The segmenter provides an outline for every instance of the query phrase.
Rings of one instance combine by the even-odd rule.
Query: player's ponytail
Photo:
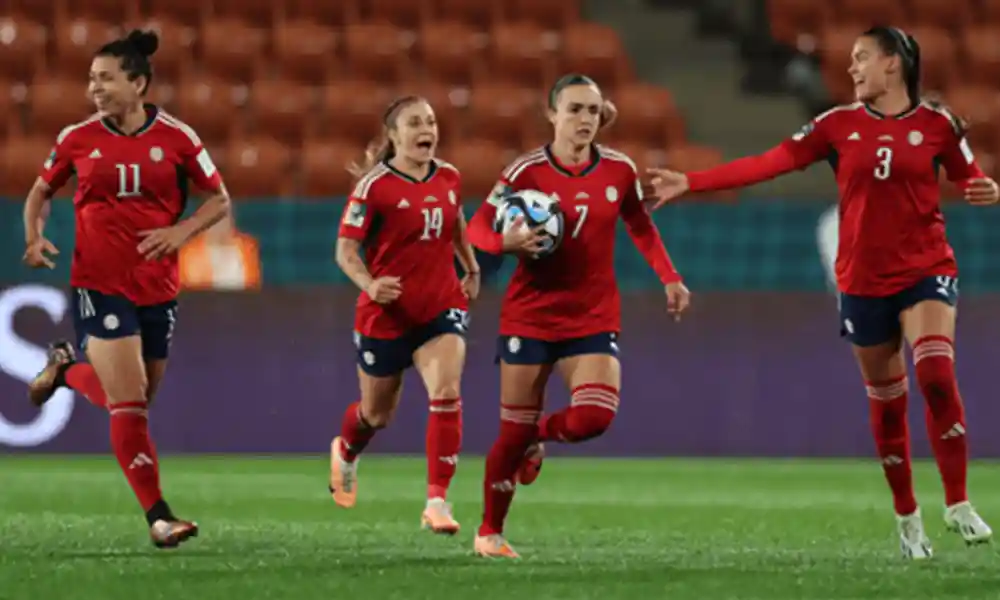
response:
[[[150,57],[157,51],[159,44],[158,35],[153,31],[132,30],[125,37],[114,40],[104,45],[94,55],[119,58],[121,69],[126,73],[129,80],[134,81],[140,77],[144,77],[144,83],[139,95],[145,95],[152,81],[153,73]]]
[[[410,95],[399,98],[394,101],[388,106],[383,115],[380,135],[370,142],[366,149],[364,159],[359,162],[353,162],[347,166],[348,172],[357,179],[361,178],[379,164],[393,158],[396,152],[396,148],[390,137],[389,132],[397,127],[396,121],[401,111],[407,106],[424,100],[419,96]]]

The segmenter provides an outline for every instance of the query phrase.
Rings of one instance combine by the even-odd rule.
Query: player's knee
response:
[[[378,407],[366,408],[362,407],[361,412],[361,419],[366,425],[372,429],[382,429],[388,426],[393,419],[395,412],[395,407]]]
[[[458,378],[451,378],[427,387],[428,396],[432,399],[447,400],[455,400],[459,399],[461,395],[460,390],[460,382]]]
[[[566,434],[570,441],[583,441],[600,436],[610,427],[617,413],[619,402],[618,390],[613,387],[603,384],[585,384],[574,389],[572,393],[571,408],[567,415],[566,422]]]
[[[108,405],[116,404],[125,402],[129,403],[138,402],[148,403],[149,398],[148,393],[149,389],[148,380],[144,373],[123,373],[116,377],[107,385],[105,390],[108,398]]]
[[[933,403],[939,400],[945,400],[952,394],[956,386],[954,367],[954,350],[950,340],[941,336],[932,336],[917,340],[913,347],[913,357],[915,365],[915,373],[918,384],[928,402]]]

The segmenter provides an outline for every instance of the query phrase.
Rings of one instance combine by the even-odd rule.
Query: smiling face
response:
[[[575,146],[582,146],[592,143],[595,138],[600,127],[601,110],[603,105],[603,98],[598,88],[593,85],[580,84],[568,86],[560,91],[556,99],[555,108],[549,110],[549,120],[554,125],[555,140],[569,142]]]
[[[902,68],[900,56],[886,53],[875,38],[868,36],[862,36],[855,42],[851,57],[851,64],[848,71],[854,83],[857,100],[863,102],[871,102],[885,93],[888,89],[891,81],[895,78],[901,76]]]
[[[425,100],[416,100],[401,108],[396,116],[392,126],[389,131],[389,137],[393,144],[397,155],[405,158],[416,164],[421,165],[429,163],[434,156],[438,141],[439,132],[435,114],[431,106]]]
[[[93,101],[98,111],[105,115],[120,114],[128,107],[133,106],[141,100],[141,92],[145,86],[145,78],[140,76],[130,81],[127,72],[122,69],[120,58],[113,56],[98,56],[93,59],[91,68],[87,95]]]

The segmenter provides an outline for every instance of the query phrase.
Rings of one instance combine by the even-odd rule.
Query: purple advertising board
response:
[[[839,339],[834,297],[825,294],[745,293],[699,295],[692,311],[678,324],[667,318],[663,297],[647,293],[623,297],[624,320],[621,341],[624,380],[621,412],[608,435],[565,452],[628,456],[869,456],[872,452],[863,387],[846,344]],[[268,290],[259,294],[185,294],[168,374],[153,409],[152,428],[160,451],[178,453],[324,453],[346,405],[358,397],[351,332],[355,294],[346,288],[303,290]],[[0,446],[3,452],[104,452],[107,446],[107,415],[66,391],[41,413],[26,405],[25,383],[44,359],[44,344],[54,336],[71,336],[67,292],[44,286],[16,286],[0,291]],[[1000,404],[995,400],[992,373],[999,363],[994,346],[1000,334],[996,297],[964,297],[961,307],[958,366],[975,456],[1000,457]],[[498,418],[498,369],[493,363],[499,299],[490,294],[475,305],[464,382],[465,452],[485,453],[495,435]],[[422,453],[427,400],[415,374],[410,374],[397,420],[372,446],[373,452]],[[911,416],[917,454],[928,455],[919,395],[914,391]],[[549,407],[563,406],[569,396],[560,381],[552,381]]]

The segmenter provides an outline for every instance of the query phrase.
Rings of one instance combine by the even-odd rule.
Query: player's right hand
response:
[[[388,304],[399,298],[402,293],[402,287],[400,277],[379,277],[371,282],[365,292],[375,302],[381,304]]]
[[[531,256],[535,256],[542,251],[544,239],[541,234],[542,228],[531,229],[525,225],[523,216],[517,216],[509,229],[503,236],[503,252]]]
[[[667,169],[648,169],[647,171],[652,177],[651,184],[653,188],[654,195],[657,199],[652,208],[656,210],[666,203],[681,196],[690,189],[688,178],[685,174]]]
[[[25,264],[32,268],[43,268],[54,269],[55,265],[54,261],[46,255],[56,256],[59,255],[59,251],[54,244],[44,237],[40,237],[32,242],[28,243],[22,259]]]

